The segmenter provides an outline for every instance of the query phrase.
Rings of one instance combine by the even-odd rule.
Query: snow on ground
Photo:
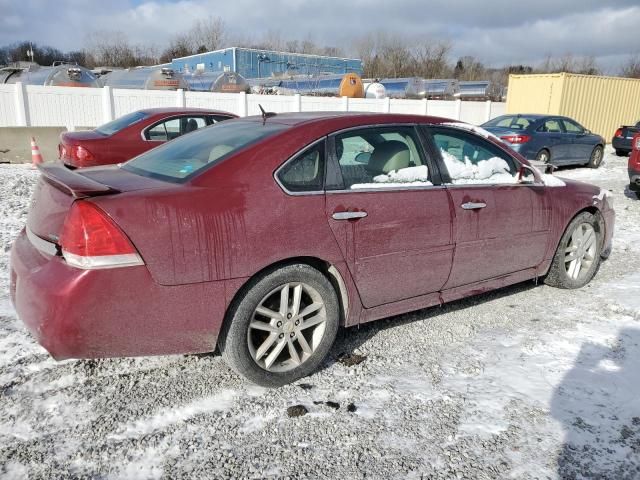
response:
[[[561,290],[529,282],[451,304],[379,321],[342,332],[323,370],[292,385],[273,390],[252,386],[231,372],[216,355],[55,362],[28,336],[7,300],[8,246],[24,222],[30,191],[37,174],[28,167],[0,165],[0,477],[13,478],[282,478],[505,478],[522,479],[573,478],[640,479],[640,275],[636,267],[640,255],[640,201],[627,190],[626,160],[608,153],[601,169],[563,168],[555,175],[593,182],[612,192],[618,217],[613,252],[590,285],[578,291]],[[363,362],[349,367],[337,360],[340,354],[353,352],[367,357]],[[287,406],[304,404],[310,412],[302,417],[288,418]]]

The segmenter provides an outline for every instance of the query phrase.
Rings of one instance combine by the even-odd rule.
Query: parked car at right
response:
[[[533,114],[515,114],[499,116],[481,125],[486,130],[500,138],[514,150],[529,160],[535,160],[541,163],[556,165],[586,165],[592,168],[599,168],[604,155],[605,138],[593,133],[572,119],[564,116]]]
[[[617,129],[612,139],[612,145],[617,156],[627,156],[632,150],[632,140],[635,134],[640,133],[640,120],[633,126],[624,125]]]
[[[630,191],[635,192],[637,197],[640,199],[640,133],[637,133],[632,140],[632,149],[628,164],[628,170],[630,182],[629,187]]]

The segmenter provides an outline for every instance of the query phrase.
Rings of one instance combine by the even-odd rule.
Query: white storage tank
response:
[[[363,82],[364,90],[364,94],[365,98],[370,98],[379,99],[386,98],[386,91],[385,87],[381,83],[375,82]]]

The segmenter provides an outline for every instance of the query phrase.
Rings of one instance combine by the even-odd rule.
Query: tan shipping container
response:
[[[618,126],[633,124],[640,120],[640,79],[602,76],[593,76],[563,73],[557,74],[510,75],[506,111],[511,114],[522,113],[534,113],[566,116],[574,119],[593,132],[601,135],[610,143]]]

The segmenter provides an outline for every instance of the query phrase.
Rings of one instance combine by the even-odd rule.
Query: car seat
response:
[[[373,177],[382,174],[386,174],[392,171],[410,167],[410,151],[407,145],[401,141],[393,140],[389,140],[377,145],[372,152],[369,162],[365,168],[368,174]]]

